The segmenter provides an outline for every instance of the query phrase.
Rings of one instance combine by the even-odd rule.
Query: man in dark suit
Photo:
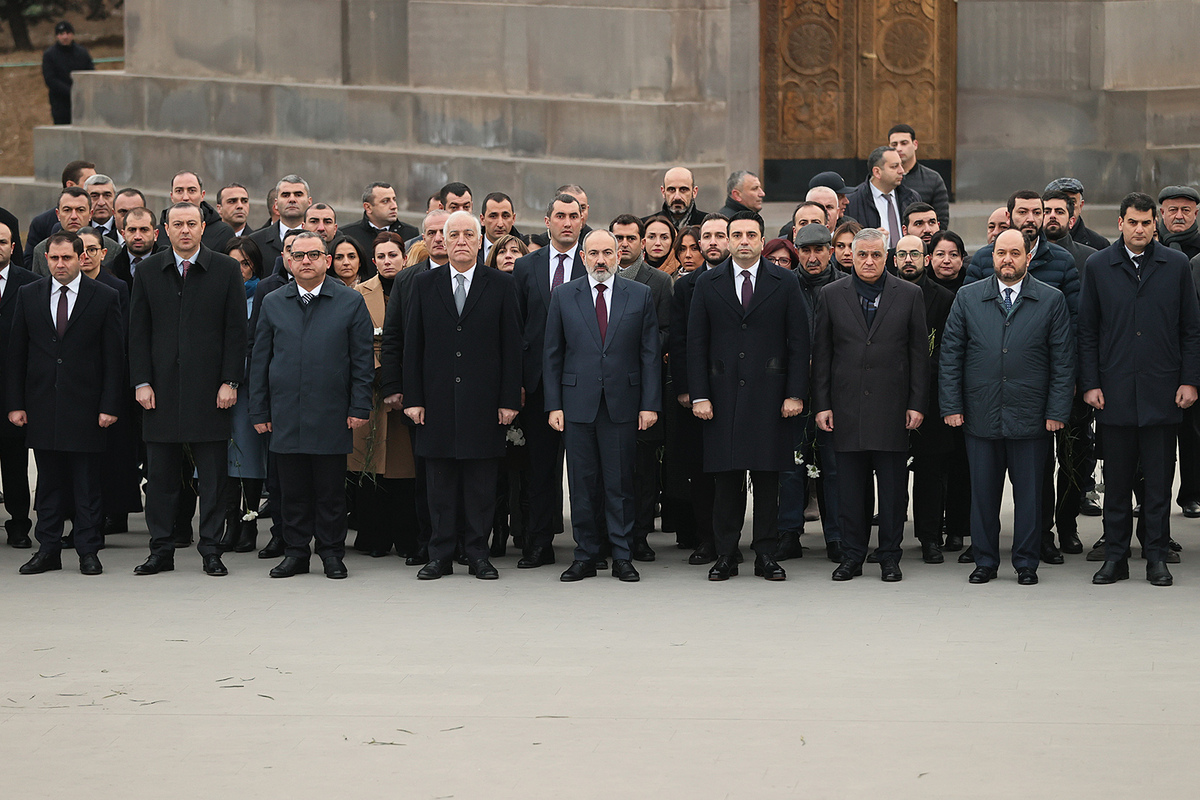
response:
[[[828,285],[819,293],[812,368],[817,426],[832,434],[837,458],[843,562],[833,571],[833,580],[848,580],[860,574],[870,538],[869,491],[872,472],[877,480],[879,500],[879,562],[883,581],[901,581],[899,563],[907,499],[907,460],[909,432],[920,427],[929,391],[928,335],[921,289],[886,272],[887,234],[876,228],[863,228],[853,239],[853,274]]]
[[[647,222],[655,216],[663,216],[670,220],[677,230],[681,231],[687,227],[701,225],[707,214],[696,207],[695,201],[699,191],[692,172],[684,167],[672,167],[665,172],[660,190],[663,200],[661,209],[643,218],[643,222]]]
[[[1086,402],[1098,411],[1096,417],[1105,463],[1104,534],[1107,544],[1106,561],[1093,577],[1093,583],[1110,584],[1129,577],[1128,560],[1132,528],[1132,491],[1139,464],[1144,481],[1140,520],[1145,524],[1144,554],[1147,561],[1146,578],[1155,586],[1169,586],[1174,581],[1166,565],[1170,534],[1169,517],[1177,430],[1184,410],[1195,404],[1200,378],[1200,306],[1187,257],[1153,240],[1157,209],[1152,197],[1134,192],[1123,198],[1117,225],[1121,235],[1114,244],[1090,257],[1080,303],[1078,336],[1081,387]]]
[[[416,439],[417,454],[426,459],[428,502],[433,523],[428,562],[418,573],[419,580],[437,579],[451,572],[460,519],[464,532],[462,547],[472,574],[485,581],[500,577],[489,559],[488,535],[493,522],[499,463],[505,452],[505,435],[520,406],[521,344],[516,299],[509,274],[476,266],[482,231],[477,216],[458,210],[446,218],[444,233],[450,257],[449,265],[426,272],[415,279],[405,322],[403,383],[405,414],[422,429]]]
[[[318,234],[305,231],[291,238],[291,260],[295,281],[266,298],[256,332],[250,379],[250,420],[259,434],[271,433],[270,449],[275,455],[279,477],[285,557],[269,574],[276,579],[309,572],[309,544],[314,540],[327,578],[344,579],[348,573],[343,561],[347,528],[345,480],[346,456],[353,448],[353,430],[367,424],[371,409],[374,358],[371,320],[361,295],[337,280],[325,280],[330,261],[325,242]]]
[[[91,198],[84,189],[77,187],[68,187],[61,192],[56,210],[58,221],[58,230],[76,233],[89,222],[91,215]],[[49,275],[49,271],[45,253],[48,242],[44,240],[34,248],[30,269],[38,276],[45,277]],[[105,238],[106,246],[114,256],[119,247],[118,242]]]
[[[172,204],[189,203],[200,209],[204,226],[202,245],[216,253],[223,253],[225,245],[234,234],[233,229],[221,219],[219,213],[204,200],[206,193],[198,174],[189,170],[177,172],[173,177],[171,183],[170,199]],[[167,233],[169,207],[162,212],[160,222],[159,239],[165,242],[168,238]],[[264,252],[264,263],[271,263],[266,261]]]
[[[150,557],[134,571],[142,575],[174,570],[174,545],[172,533],[186,449],[198,472],[200,503],[199,546],[207,575],[227,575],[217,542],[223,525],[228,443],[231,431],[230,409],[237,400],[237,391],[244,374],[246,351],[246,298],[240,267],[232,258],[211,251],[201,243],[204,227],[201,210],[192,203],[178,203],[167,211],[167,234],[172,247],[148,257],[136,270],[131,301],[130,354],[131,383],[143,412],[143,433],[147,454],[146,522],[150,533]]]
[[[713,521],[718,559],[709,572],[709,580],[723,581],[738,573],[736,554],[745,514],[741,496],[748,470],[754,487],[753,548],[756,554],[755,575],[774,581],[786,580],[786,574],[776,561],[779,473],[794,464],[794,428],[808,390],[809,328],[798,281],[792,272],[761,258],[764,225],[758,213],[746,211],[737,213],[728,225],[730,260],[698,277],[689,315],[688,332],[688,376],[693,415],[704,421],[704,470],[715,474]]]
[[[37,215],[30,220],[22,265],[29,269],[33,262],[33,249],[52,233],[52,229],[57,220],[56,208],[51,208]],[[90,161],[77,160],[67,163],[61,174],[61,188],[74,187],[81,187],[89,176],[96,174],[96,165]]]
[[[905,209],[911,204],[920,202],[920,197],[913,191],[902,186],[904,171],[899,153],[892,146],[881,146],[872,151],[867,162],[869,178],[849,196],[844,216],[852,217],[865,227],[886,229],[888,236],[888,248],[893,249],[903,233],[901,223]]]
[[[373,253],[374,238],[382,231],[389,231],[397,233],[406,241],[423,233],[412,226],[398,220],[398,204],[395,190],[391,185],[383,182],[373,182],[366,187],[362,196],[363,214],[362,219],[340,228],[342,233],[358,242],[366,253]]]
[[[665,352],[670,321],[672,282],[667,274],[647,264],[644,257],[644,244],[646,225],[636,216],[622,213],[610,223],[609,230],[617,241],[619,277],[638,282],[650,288],[657,317],[660,352]],[[633,480],[635,499],[635,516],[630,548],[634,561],[653,562],[657,555],[647,542],[647,536],[655,528],[655,510],[659,497],[661,463],[659,454],[664,442],[664,425],[656,424],[638,432]]]
[[[103,571],[97,555],[101,542],[103,453],[106,445],[106,429],[116,421],[123,395],[124,357],[117,292],[82,275],[79,257],[85,247],[83,241],[72,233],[56,233],[48,239],[47,257],[52,279],[29,284],[20,290],[7,352],[6,377],[6,402],[9,423],[26,429],[26,443],[33,449],[38,469],[36,501],[38,551],[19,571],[24,575],[60,569],[64,520],[72,518],[73,536],[82,574],[95,575]]]
[[[21,248],[21,224],[13,213],[0,205],[0,224],[8,229],[9,242],[12,246],[12,251],[8,257],[8,261],[20,267],[25,267],[25,253]]]
[[[516,216],[514,203],[508,195],[501,192],[492,192],[485,196],[480,216],[481,223],[484,233],[484,240],[478,257],[480,265],[484,265],[495,242],[505,235],[513,235],[525,242],[525,237],[515,227]]]
[[[279,214],[279,222],[249,234],[251,239],[257,244],[262,254],[264,266],[269,269],[282,254],[284,234],[292,230],[301,230],[304,226],[305,213],[312,203],[311,195],[308,183],[301,176],[290,174],[280,179],[276,185],[277,194],[275,206]],[[373,251],[369,244],[363,250],[369,253]]]
[[[124,281],[128,289],[132,290],[133,276],[139,264],[155,251],[159,231],[154,224],[154,215],[147,208],[135,208],[126,213],[124,227],[122,233],[125,243],[109,265],[112,274]]]
[[[29,534],[32,524],[29,516],[30,504],[30,493],[28,477],[28,449],[25,432],[4,419],[0,423],[0,479],[3,485],[4,505],[9,517],[5,524],[8,545],[18,549],[30,548],[32,544]],[[0,222],[0,354],[9,352],[8,342],[16,308],[19,289],[23,286],[38,280],[36,274],[10,263],[16,247],[13,231],[6,225]]]
[[[534,568],[554,563],[553,535],[562,506],[561,494],[563,453],[562,436],[545,424],[547,412],[542,375],[547,313],[553,291],[564,283],[582,278],[586,273],[578,247],[583,215],[581,203],[576,197],[566,193],[556,195],[548,204],[545,222],[549,235],[549,245],[517,260],[513,275],[523,335],[523,380],[525,435],[529,451],[530,509],[523,554],[518,563],[518,568]]]
[[[697,280],[708,271],[716,268],[728,259],[728,219],[716,213],[706,216],[700,227],[700,241],[703,263],[699,268],[678,278],[674,285],[669,333],[669,365],[675,399],[684,410],[677,418],[677,444],[681,463],[686,464],[694,539],[688,544],[694,548],[688,559],[690,565],[704,565],[712,562],[717,558],[713,530],[713,515],[714,477],[703,469],[703,423],[692,414],[687,352],[688,320]],[[744,516],[744,494],[743,505],[738,515]]]
[[[588,277],[570,282],[552,294],[548,311],[543,376],[550,427],[564,434],[571,491],[572,527],[577,547],[572,565],[560,576],[564,583],[596,576],[596,563],[602,556],[601,543],[611,543],[613,576],[629,583],[640,579],[631,559],[630,544],[634,523],[634,466],[638,433],[654,426],[661,406],[661,365],[658,320],[651,291],[642,284],[616,276],[618,244],[611,232],[594,231],[582,247]]]
[[[1051,433],[1062,430],[1070,414],[1075,380],[1075,347],[1069,310],[1061,292],[1026,274],[1032,255],[1032,235],[1012,228],[999,234],[994,243],[995,278],[966,285],[956,296],[943,338],[940,411],[947,426],[964,429],[971,475],[972,515],[971,537],[976,567],[968,579],[971,584],[983,584],[996,577],[999,564],[1000,508],[1006,472],[1012,484],[1014,505],[1012,562],[1021,585],[1038,584],[1042,474],[1052,442]]]

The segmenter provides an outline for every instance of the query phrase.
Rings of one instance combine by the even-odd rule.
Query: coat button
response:
[[[1007,354],[1008,350],[1007,348],[1003,348],[1002,351],[1003,354]]]
[[[64,361],[60,358],[56,360],[58,364],[62,364],[63,362]]]
[[[457,326],[456,329],[456,331],[461,332],[462,330],[462,326]]]
[[[1137,331],[1136,334],[1138,336],[1142,336],[1141,331]]]
[[[869,390],[864,390],[864,396],[869,396],[870,393]]]
[[[749,327],[748,326],[745,322],[741,326],[742,329],[745,330]]]
[[[461,383],[461,377],[456,377],[455,380],[456,383]]]
[[[739,383],[740,386],[745,386],[745,380],[740,380]]]
[[[462,356],[461,351],[457,351],[456,353],[456,357],[460,357]]]
[[[743,352],[741,353],[739,353],[739,358],[744,359],[745,357],[745,353]]]
[[[866,343],[867,346],[871,345],[871,340],[867,340]]]

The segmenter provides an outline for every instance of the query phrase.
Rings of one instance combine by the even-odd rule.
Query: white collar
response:
[[[53,281],[55,285],[54,292],[60,291],[60,287],[65,286],[69,291],[71,293],[77,294],[83,277],[82,270],[69,284],[62,284],[55,280]]]

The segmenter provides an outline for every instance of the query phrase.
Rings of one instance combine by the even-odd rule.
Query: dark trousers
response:
[[[714,486],[713,474],[703,472],[702,424],[692,413],[691,408],[680,408],[676,414],[672,441],[667,452],[671,470],[678,470],[686,484],[681,499],[690,502],[690,513],[685,502],[679,505],[685,511],[680,515],[678,533],[679,542],[693,547],[706,544],[714,547],[713,518]],[[740,509],[737,513],[740,519],[744,519],[745,491],[740,493]]]
[[[543,390],[539,388],[528,393],[522,415],[528,422],[523,429],[529,453],[529,494],[530,512],[525,539],[525,551],[535,546],[551,547],[557,529],[563,501],[562,490],[563,436],[549,426],[544,404]]]
[[[923,542],[940,542],[945,514],[947,483],[947,454],[937,453],[922,453],[913,456],[912,471],[912,499],[914,531],[917,540]]]
[[[499,464],[502,459],[458,459],[426,458],[425,462],[427,479],[428,503],[431,517],[432,531],[428,548],[430,561],[447,561],[453,557],[461,526],[463,533],[462,549],[469,561],[489,558],[488,536],[493,525]]]
[[[907,452],[873,451],[837,451],[836,456],[838,467],[839,505],[843,562],[861,563],[865,560],[870,537],[871,478],[874,473],[879,499],[879,511],[878,556],[880,561],[899,561],[902,555],[901,546],[908,496]]]
[[[1000,563],[999,540],[1001,527],[1000,511],[1006,473],[1012,484],[1014,505],[1012,563],[1015,568],[1037,568],[1040,562],[1041,534],[1040,518],[1044,488],[1043,476],[1048,452],[1052,452],[1052,438],[1048,435],[1027,439],[984,439],[965,434],[965,441],[971,473],[971,541],[975,562],[978,566],[996,569]]]
[[[1058,470],[1054,515],[1056,527],[1060,537],[1064,534],[1078,534],[1078,519],[1083,494],[1095,486],[1092,476],[1095,466],[1095,442],[1091,427],[1095,411],[1083,401],[1080,393],[1074,399],[1069,419],[1065,427],[1055,434],[1057,444]]]
[[[414,455],[415,482],[414,489],[414,505],[417,524],[416,534],[418,547],[428,547],[432,534],[432,523],[428,491],[426,459],[416,455],[418,430],[410,427],[411,444]]]
[[[35,503],[37,518],[35,535],[39,543],[39,552],[53,553],[61,550],[64,522],[71,517],[75,548],[79,555],[96,554],[101,547],[102,499],[101,488],[105,466],[103,453],[88,453],[40,450],[33,450],[38,473]]]
[[[69,94],[65,95],[50,94],[49,100],[52,116],[53,125],[67,125],[71,124],[72,118],[72,111],[71,98]]]
[[[315,540],[315,552],[319,558],[344,557],[347,525],[345,481],[346,454],[313,454],[275,453],[281,490],[280,505],[283,538],[285,543],[285,556],[308,559],[310,555],[310,543]]]
[[[1181,507],[1191,502],[1200,502],[1200,404],[1196,404],[1183,411],[1183,420],[1178,432],[1179,470],[1180,485],[1176,501]]]
[[[713,512],[713,528],[716,551],[719,556],[733,556],[737,550],[745,517],[746,493],[746,470],[737,470],[714,473]],[[758,555],[773,556],[778,545],[779,472],[751,470],[749,474],[754,494],[752,525],[752,548]]]
[[[971,485],[970,471],[965,448],[964,433],[959,427],[951,430],[952,449],[946,457],[945,528],[946,535],[969,536],[970,527]]]
[[[1144,477],[1144,490],[1141,506],[1141,521],[1145,523],[1144,551],[1148,561],[1166,561],[1170,534],[1169,520],[1171,493],[1174,476],[1177,425],[1136,427],[1101,425],[1104,451],[1104,478],[1105,484],[1103,526],[1106,543],[1106,559],[1115,561],[1128,557],[1132,533],[1132,497],[1139,463]]]
[[[388,478],[355,473],[353,478],[357,483],[358,510],[357,515],[358,527],[355,548],[367,552],[387,552],[394,546],[397,554],[403,556],[411,555],[416,551],[418,526],[414,494],[415,479]]]
[[[10,518],[4,525],[9,536],[27,535],[32,525],[29,515],[30,507],[30,489],[28,477],[29,451],[22,436],[0,438],[0,479],[2,483],[4,498],[4,506]]]
[[[566,422],[563,437],[566,448],[568,478],[570,491],[572,529],[576,544],[574,559],[580,561],[594,561],[600,559],[603,541],[610,542],[613,560],[630,560],[629,541],[634,526],[635,504],[634,465],[638,447],[636,422],[614,423],[609,416],[606,403],[602,395],[595,421],[588,423]]]
[[[184,443],[147,442],[146,524],[150,532],[150,553],[172,560],[175,548],[172,533],[177,514],[187,457]],[[220,555],[218,543],[225,518],[224,499],[226,495],[228,441],[194,442],[186,445],[198,476],[200,515],[197,548],[201,555]]]
[[[636,453],[633,468],[634,516],[632,532],[644,538],[655,529],[655,518],[660,486],[660,469],[659,454],[662,443],[661,438],[651,440],[645,437],[645,431],[636,440]]]

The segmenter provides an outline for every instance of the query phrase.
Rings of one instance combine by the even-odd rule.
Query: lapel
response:
[[[573,284],[576,294],[576,303],[588,329],[597,347],[603,351],[605,346],[601,339],[594,305],[592,301],[590,281],[585,280]]]
[[[746,313],[747,317],[751,314],[780,286],[780,276],[767,266],[769,262],[760,258],[755,289],[753,293],[750,306]]]
[[[550,293],[551,292],[550,285],[549,269],[551,248],[548,244],[546,247],[540,249],[535,253],[534,264],[534,279],[542,295],[545,307],[549,307]],[[539,254],[546,253],[544,258]]]
[[[1136,272],[1125,250],[1123,239],[1119,236],[1113,246],[1114,251],[1113,260],[1114,265],[1122,270],[1132,281],[1136,288],[1139,283]]]
[[[860,299],[854,287],[853,279],[847,281],[841,292],[848,309],[851,315],[857,322],[863,333],[869,336],[870,332],[867,327],[864,317]],[[876,321],[878,321],[879,311],[877,308]]]
[[[50,298],[52,290],[59,284],[51,277],[47,277],[38,282],[37,295],[39,308],[38,312],[49,327],[49,329],[52,333],[56,331],[56,326],[54,317],[50,310]]]
[[[881,278],[885,283],[880,296],[873,322],[868,332],[869,339],[874,335],[886,313],[890,310],[893,304],[896,291],[896,287],[891,287],[890,284],[894,280],[885,270]],[[860,307],[860,319],[861,317],[861,305]]]
[[[76,321],[85,311],[88,305],[95,295],[96,289],[96,282],[85,275],[81,280],[75,305],[68,319],[66,328],[66,332],[69,333]]]
[[[356,287],[363,296],[372,320],[373,327],[382,327],[386,311],[385,301],[380,280],[377,276]]]
[[[728,259],[715,269],[719,270],[714,277],[714,288],[716,292],[736,313],[740,317],[744,316],[743,308],[736,298],[734,275],[734,267],[731,259]]]
[[[478,301],[481,295],[487,290],[485,285],[491,276],[487,274],[488,272],[487,268],[482,268],[476,265],[475,270],[460,319],[466,317],[471,311]]]
[[[435,290],[441,299],[452,319],[458,319],[460,316],[455,305],[453,297],[453,269],[448,265],[435,268],[440,274],[434,279],[435,285]]]
[[[628,287],[624,280],[615,275],[610,284],[611,289],[609,293],[608,324],[607,334],[604,341],[603,349],[606,351],[610,343],[614,340],[616,329],[619,324],[628,300]]]

